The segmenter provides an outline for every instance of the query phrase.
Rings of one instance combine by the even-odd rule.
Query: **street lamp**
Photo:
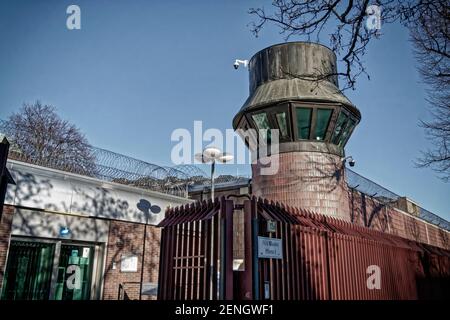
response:
[[[218,162],[225,163],[230,161],[234,158],[232,154],[222,152],[220,149],[213,147],[209,147],[204,149],[202,153],[195,154],[195,159],[203,163],[211,163],[211,198],[214,202],[214,181],[215,163]]]

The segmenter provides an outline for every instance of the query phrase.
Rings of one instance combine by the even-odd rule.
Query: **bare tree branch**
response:
[[[446,181],[450,181],[450,50],[449,45],[450,23],[449,24],[450,10],[449,1],[436,1],[423,7],[421,11],[416,13],[415,16],[411,15],[408,22],[410,29],[411,38],[414,48],[415,57],[419,63],[419,71],[427,88],[428,102],[433,120],[427,121],[421,121],[420,124],[425,130],[427,137],[431,143],[431,148],[423,152],[421,156],[416,163],[418,167],[431,167]]]
[[[430,166],[440,174],[444,180],[450,180],[450,106],[450,55],[449,46],[450,32],[449,28],[450,10],[450,0],[379,0],[370,3],[370,5],[376,5],[381,9],[380,16],[383,25],[397,22],[409,29],[421,76],[428,92],[427,102],[430,107],[433,120],[421,122],[432,145],[430,149],[422,153],[422,157],[417,162],[418,167]],[[264,8],[250,8],[248,13],[257,18],[249,25],[256,37],[267,23],[272,23],[280,28],[280,32],[287,41],[294,36],[299,37],[303,40],[321,42],[325,37],[329,39],[329,45],[344,64],[344,71],[336,74],[289,75],[311,81],[321,81],[333,76],[337,76],[346,82],[341,90],[354,89],[358,77],[363,74],[369,77],[363,59],[370,41],[381,35],[379,30],[369,29],[365,26],[366,14],[369,4],[369,0],[354,1],[350,0],[274,0],[270,12],[266,12]]]
[[[62,119],[56,114],[56,110],[53,106],[41,104],[38,100],[33,104],[24,104],[23,108],[17,113],[12,114],[1,126],[4,133],[11,141],[10,158],[33,163],[39,165],[86,175],[93,175],[95,171],[95,158],[92,152],[91,147],[84,136],[74,125]]]

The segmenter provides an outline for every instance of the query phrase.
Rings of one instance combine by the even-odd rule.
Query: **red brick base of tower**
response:
[[[252,165],[252,182],[253,194],[258,197],[262,197],[269,200],[278,201],[286,205],[302,208],[313,211],[340,218],[349,221],[350,217],[347,186],[344,175],[345,173],[340,156],[316,152],[287,152],[260,159],[260,162]],[[267,166],[260,163],[270,163],[271,167],[270,171]],[[277,164],[276,157],[278,157],[278,170],[276,170]],[[263,172],[268,171],[269,175]]]

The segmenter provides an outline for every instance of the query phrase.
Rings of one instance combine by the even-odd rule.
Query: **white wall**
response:
[[[165,209],[169,206],[179,206],[192,201],[187,199],[109,182],[56,170],[50,169],[12,160],[9,160],[7,165],[17,185],[8,185],[5,203],[12,205],[49,211],[136,222],[146,222],[146,216],[149,224],[158,224],[164,216]],[[154,213],[148,209],[151,204],[154,210],[160,208],[160,213]]]
[[[11,235],[26,236],[39,238],[66,239],[93,242],[101,242],[105,243],[108,241],[109,225],[109,221],[102,219],[85,218],[71,215],[57,214],[18,208],[13,217],[12,228]],[[70,232],[67,236],[63,236],[60,232],[63,227],[69,228]]]

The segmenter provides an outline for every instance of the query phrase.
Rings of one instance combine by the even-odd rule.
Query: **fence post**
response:
[[[4,202],[6,194],[7,186],[8,183],[13,183],[13,181],[9,181],[10,177],[10,176],[6,167],[8,157],[9,149],[9,145],[10,145],[7,139],[3,137],[3,139],[0,143],[0,222],[2,215]]]
[[[330,242],[329,236],[327,231],[323,231],[323,235],[325,244],[325,254],[326,262],[325,260],[326,266],[326,276],[327,296],[327,300],[332,300],[332,293],[331,280],[330,261],[330,255],[331,253],[329,249],[329,240]]]
[[[257,210],[257,201],[254,197],[251,202],[251,214],[252,220],[251,218],[252,226],[252,250],[253,280],[253,296],[254,300],[260,300],[259,274],[258,255],[258,240],[259,226]]]
[[[223,197],[221,198],[220,223],[220,278],[219,299],[233,300],[233,220],[234,202],[231,200],[227,200]]]
[[[233,300],[233,245],[234,239],[233,228],[233,224],[234,202],[231,200],[226,200],[225,203],[226,207],[225,214],[225,235],[226,239],[224,256],[225,260],[225,300]]]

